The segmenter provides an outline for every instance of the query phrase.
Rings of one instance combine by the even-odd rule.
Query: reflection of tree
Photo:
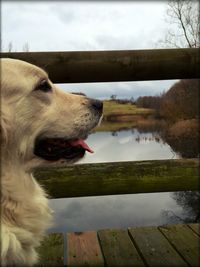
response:
[[[167,223],[173,224],[174,222],[174,224],[177,223],[183,223],[184,221],[185,220],[181,217],[175,214],[174,211],[170,210],[164,210],[162,211],[162,215],[165,219],[166,217]]]
[[[135,132],[135,129],[133,128],[132,127],[131,132],[134,136]]]
[[[114,136],[118,136],[118,132],[116,131],[114,131],[110,133],[112,134],[110,135]]]
[[[166,122],[162,120],[148,119],[144,119],[146,120],[142,120],[137,123],[137,129],[139,133],[158,133],[162,131],[166,126]]]
[[[142,136],[138,135],[135,139],[136,142],[140,143],[141,141],[146,142],[148,141],[149,142],[151,141],[159,143],[163,141],[162,140],[159,135],[158,133],[156,134],[152,134],[152,136]]]
[[[180,222],[189,223],[195,223],[200,222],[200,192],[194,191],[187,191],[183,192],[176,192],[172,193],[172,197],[177,203],[177,204],[183,208],[183,212],[182,212],[181,216],[176,214],[175,213],[174,211],[168,210],[163,211],[163,216],[167,218],[170,222],[171,223],[176,223]]]
[[[183,207],[184,210],[187,214],[189,217],[185,219],[187,220],[191,220],[191,219],[195,222],[199,222],[200,220],[200,192],[194,191],[188,191],[184,192],[177,192],[173,193],[172,197],[176,200],[177,204]]]
[[[182,138],[176,139],[178,138],[165,138],[165,141],[170,145],[173,150],[174,151],[179,154],[184,158],[192,158],[199,157],[199,152],[198,139],[195,139],[193,138],[185,140],[184,138],[180,139]]]
[[[200,153],[199,148],[199,126],[197,120],[183,120],[178,122],[171,126],[167,129],[162,132],[162,138],[170,145],[173,150],[174,151],[179,154],[184,158],[192,158],[199,157]]]
[[[147,122],[147,120],[142,124],[138,124],[137,127],[130,129],[120,128],[116,131],[111,131],[111,135],[115,137],[118,136],[119,132],[122,131],[129,130],[133,136],[135,134],[135,141],[139,143],[142,141],[154,141],[158,143],[166,143],[171,147],[172,151],[184,158],[194,158],[199,157],[200,153],[199,125],[196,119],[190,120],[184,120],[176,122],[175,124],[169,125],[165,122],[156,120],[152,124],[152,121]],[[142,134],[149,134],[151,133],[153,137],[142,136]]]

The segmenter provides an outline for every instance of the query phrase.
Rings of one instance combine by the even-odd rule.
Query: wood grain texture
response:
[[[193,224],[183,225],[180,224],[176,225],[171,225],[156,227],[142,227],[130,228],[127,230],[117,229],[99,230],[98,232],[92,231],[80,233],[68,233],[67,236],[67,260],[68,267],[84,267],[88,266],[109,267],[136,267],[143,266],[168,267],[199,266],[199,242],[200,238],[196,231],[200,224]],[[45,238],[38,250],[41,259],[37,267],[58,266],[63,266],[63,234],[51,234]]]
[[[77,267],[81,266],[94,267],[103,267],[104,265],[104,261],[98,241],[97,237],[97,233],[93,231],[88,231],[90,232],[78,233],[68,233],[67,236],[67,263],[68,267]]]
[[[148,266],[157,267],[174,267],[187,266],[189,265],[185,262],[171,245],[168,241],[157,228],[158,227],[141,227],[136,228],[130,228],[129,231],[136,245],[143,256]]]
[[[159,227],[159,228],[173,246],[181,255],[189,265],[195,267],[199,267],[200,265],[200,251],[199,253],[200,245],[200,241],[199,236],[194,233],[187,225],[171,225],[169,226],[163,227]]]
[[[99,233],[98,234],[103,254],[105,259],[106,265],[108,267],[138,267],[145,266],[144,262],[143,261],[139,255],[128,234],[128,230],[102,230],[97,232]]]
[[[199,78],[200,55],[199,48],[180,48],[178,49],[164,49],[142,50],[131,50],[109,51],[89,51],[59,52],[19,52],[1,53],[0,57],[6,57],[23,60],[44,68],[49,74],[51,80],[55,83],[73,83],[96,82],[133,81],[153,80],[176,79],[182,79]]]
[[[194,232],[200,236],[200,225],[197,223],[193,223],[195,224],[188,224],[188,228],[189,226]]]

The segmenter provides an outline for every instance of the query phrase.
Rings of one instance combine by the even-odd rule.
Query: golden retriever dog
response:
[[[2,266],[31,266],[39,261],[35,249],[40,243],[45,232],[51,221],[52,213],[48,205],[48,199],[44,190],[32,176],[32,170],[36,167],[42,165],[58,165],[61,163],[73,163],[84,156],[86,151],[93,152],[84,141],[91,130],[98,124],[102,114],[102,102],[97,100],[90,99],[84,96],[66,93],[57,88],[49,79],[47,73],[38,67],[23,61],[6,58],[1,60],[1,144],[2,142],[1,181],[1,262]]]

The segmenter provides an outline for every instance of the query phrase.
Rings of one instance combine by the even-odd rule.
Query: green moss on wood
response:
[[[40,247],[37,248],[37,251],[39,255],[39,263],[35,266],[38,267],[47,267],[45,266],[54,267],[58,267],[64,266],[64,239],[62,234],[54,233],[56,234],[51,234],[45,237],[40,246]]]
[[[199,173],[198,168],[199,164],[197,159],[190,159],[184,160],[165,160],[130,162],[99,163],[95,164],[85,164],[63,167],[45,168],[41,168],[35,171],[34,175],[42,185],[44,185],[50,195],[54,198],[87,196],[108,195],[157,192],[179,191],[194,190],[198,190],[199,186]]]

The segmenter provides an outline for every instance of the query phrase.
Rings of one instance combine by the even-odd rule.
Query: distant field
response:
[[[106,118],[110,116],[111,115],[137,115],[142,114],[140,115],[147,114],[152,114],[153,110],[149,109],[141,108],[137,108],[136,105],[133,105],[129,103],[127,104],[120,104],[116,102],[112,101],[105,100],[104,103],[104,117]]]
[[[127,129],[135,127],[137,125],[138,121],[149,115],[153,113],[153,109],[138,108],[134,105],[127,103],[129,104],[120,104],[114,101],[110,101],[106,100],[105,102],[104,100],[104,117],[102,122],[101,125],[96,128],[95,131],[116,131],[120,129]]]

